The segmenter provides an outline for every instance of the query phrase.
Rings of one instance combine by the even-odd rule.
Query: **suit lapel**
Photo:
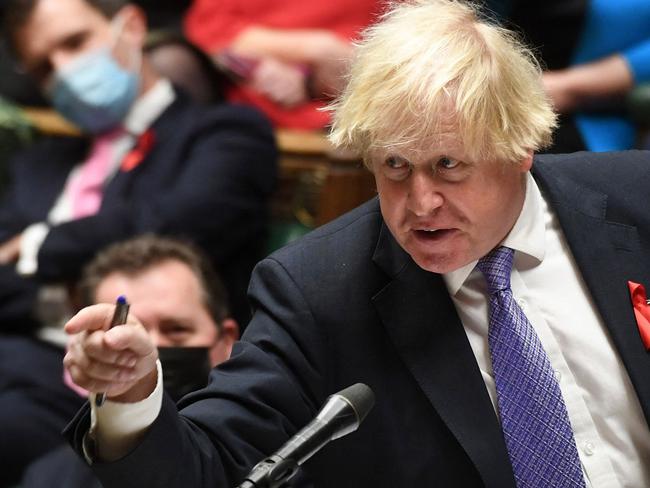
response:
[[[185,95],[175,90],[176,98],[161,114],[154,122],[148,130],[152,132],[153,142],[142,155],[142,159],[133,169],[125,170],[121,166],[105,190],[105,200],[112,201],[120,196],[129,194],[135,176],[144,171],[154,160],[157,167],[165,166],[166,160],[174,160],[174,157],[168,158],[165,151],[170,152],[170,141],[176,141],[180,128],[184,128],[189,112],[190,103]],[[126,157],[138,147],[139,138],[134,143],[134,147],[128,152]]]
[[[473,462],[487,486],[509,487],[515,485],[500,427],[470,345],[441,276],[422,271],[397,244],[384,225],[374,257],[375,262],[393,277],[392,281],[373,298],[374,303],[383,323],[397,350],[427,398]]]
[[[545,164],[538,164],[535,175],[557,215],[578,267],[627,370],[638,396],[648,423],[650,423],[650,354],[643,346],[634,315],[627,283],[629,281],[650,285],[650,249],[644,249],[636,227],[607,220],[607,196],[576,184],[571,180],[559,177],[546,169]]]

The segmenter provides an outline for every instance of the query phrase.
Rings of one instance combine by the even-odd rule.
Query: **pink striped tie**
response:
[[[111,168],[114,141],[125,133],[122,129],[117,129],[95,138],[92,149],[88,158],[83,164],[70,186],[69,191],[72,209],[72,216],[76,219],[97,214],[102,200],[104,183]]]

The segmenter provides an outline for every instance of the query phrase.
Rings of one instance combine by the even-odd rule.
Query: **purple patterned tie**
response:
[[[478,261],[477,266],[485,276],[490,296],[489,331],[488,338],[497,393],[500,419],[505,440],[518,488],[567,487],[586,487],[572,430],[564,401],[549,360],[534,329],[513,297],[510,282],[514,251],[506,247],[498,247]]]

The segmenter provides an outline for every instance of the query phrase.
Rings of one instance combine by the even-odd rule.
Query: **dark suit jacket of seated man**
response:
[[[262,261],[254,272],[249,293],[256,312],[230,360],[212,371],[210,386],[182,400],[180,410],[162,395],[155,357],[133,354],[138,366],[130,371],[114,363],[112,347],[95,348],[80,335],[64,361],[82,387],[91,381],[73,371],[94,355],[113,365],[100,382],[122,414],[114,416],[94,407],[97,423],[89,432],[89,408],[85,407],[66,432],[80,454],[83,440],[95,442],[96,452],[84,452],[106,488],[148,486],[237,486],[256,462],[275,451],[314,416],[328,395],[356,382],[366,382],[376,393],[376,404],[358,431],[324,448],[304,465],[304,474],[317,486],[355,487],[450,486],[474,487],[643,486],[650,485],[650,389],[646,305],[636,286],[650,283],[650,218],[647,211],[650,154],[643,152],[533,156],[533,151],[549,143],[555,116],[540,84],[540,70],[527,49],[505,32],[478,19],[472,9],[452,0],[425,0],[400,4],[364,35],[346,89],[335,107],[332,140],[362,152],[376,179],[379,197]],[[106,331],[105,308],[87,308],[65,325],[68,333],[91,331],[108,342],[148,348],[137,339],[138,324]],[[133,408],[149,417],[121,434],[107,426],[117,418],[125,419]],[[494,261],[505,272],[500,289],[491,281]],[[129,371],[134,379],[125,383],[116,380]],[[515,262],[512,268],[500,259],[504,255]],[[503,344],[514,357],[503,356]],[[497,335],[506,328],[511,338]]]
[[[208,109],[196,106],[157,75],[141,51],[146,29],[143,13],[123,0],[105,3],[106,13],[83,0],[39,0],[27,19],[12,23],[6,36],[15,43],[16,56],[52,100],[54,106],[92,136],[120,126],[127,132],[114,143],[115,164],[102,183],[101,206],[93,213],[79,217],[70,216],[61,200],[68,194],[79,164],[88,160],[97,137],[53,137],[44,139],[14,159],[11,165],[11,186],[0,207],[0,258],[6,264],[0,268],[0,332],[30,332],[37,322],[28,323],[40,283],[74,281],[83,265],[103,246],[142,233],[150,232],[187,237],[205,249],[222,272],[232,297],[236,317],[245,324],[250,314],[245,297],[251,269],[263,255],[268,217],[268,201],[275,184],[276,152],[271,127],[259,113],[246,107],[220,104]],[[103,73],[109,84],[134,73],[139,93],[129,106],[128,88],[124,88],[126,101],[114,94],[117,88],[82,85],[94,65],[86,66],[78,79],[68,74],[75,65],[106,48],[107,43],[115,60],[125,59],[121,74]],[[117,107],[124,105],[122,120],[83,93],[102,88]],[[26,235],[36,224],[48,226],[30,247]],[[23,253],[32,255],[36,265],[22,267],[21,261],[30,261]],[[85,87],[85,91],[69,96],[70,87]],[[71,49],[68,42],[80,35],[86,36]],[[22,277],[14,273],[14,258],[18,258]],[[17,235],[22,242],[10,252]],[[46,49],[38,45],[49,40]]]
[[[174,90],[175,99],[149,129],[156,141],[133,170],[120,169],[112,180],[106,184],[101,208],[96,215],[52,225],[37,254],[38,268],[32,278],[18,275],[13,264],[0,267],[2,329],[24,333],[20,326],[33,307],[39,285],[50,282],[67,282],[76,279],[82,265],[104,246],[130,236],[151,232],[188,238],[204,248],[216,265],[221,267],[239,317],[245,321],[249,314],[245,294],[252,267],[263,256],[268,219],[268,203],[275,181],[275,152],[272,132],[263,117],[248,107],[223,105],[208,109],[197,106],[181,93]],[[46,222],[71,170],[87,153],[90,141],[80,138],[51,137],[39,142],[12,160],[12,185],[0,209],[0,240],[6,240],[35,222]]]

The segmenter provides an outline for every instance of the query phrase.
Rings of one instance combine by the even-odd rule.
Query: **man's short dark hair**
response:
[[[12,54],[16,52],[14,43],[15,35],[24,25],[27,21],[40,0],[5,0],[2,6],[2,27],[4,40]],[[97,10],[108,19],[112,18],[119,10],[130,2],[127,0],[82,0],[86,3]]]
[[[166,237],[162,237],[151,234],[147,234],[111,245],[101,252],[84,268],[79,285],[80,298],[85,306],[95,303],[96,290],[101,281],[114,272],[133,277],[165,261],[178,261],[188,266],[199,281],[202,293],[202,299],[209,313],[219,328],[225,318],[229,317],[228,297],[224,286],[204,254],[190,243]]]

